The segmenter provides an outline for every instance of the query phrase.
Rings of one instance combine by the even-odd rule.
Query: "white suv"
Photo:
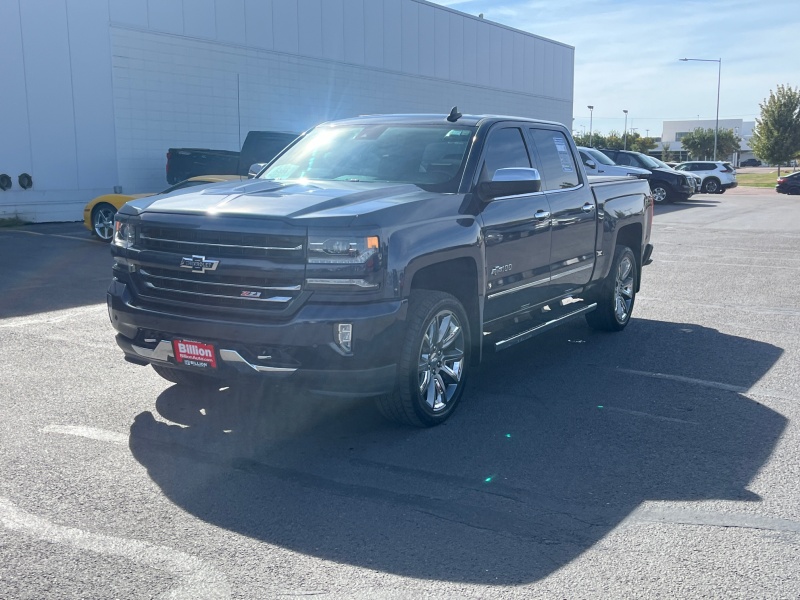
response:
[[[728,189],[737,187],[736,172],[730,163],[721,161],[688,161],[679,164],[675,168],[676,170],[689,172],[702,178],[701,189],[702,192],[711,194],[716,193],[723,193]]]

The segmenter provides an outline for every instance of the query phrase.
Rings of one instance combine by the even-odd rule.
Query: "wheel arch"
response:
[[[636,290],[638,293],[641,281],[642,259],[641,255],[643,244],[643,228],[641,223],[630,223],[620,228],[616,235],[614,247],[621,245],[628,246],[633,252],[636,262],[637,273],[636,284]]]
[[[410,287],[410,292],[417,290],[428,290],[445,292],[455,297],[462,305],[468,316],[470,330],[473,362],[477,363],[480,359],[481,319],[481,308],[482,304],[479,291],[479,280],[477,263],[471,257],[459,257],[431,264],[421,268],[413,274]]]

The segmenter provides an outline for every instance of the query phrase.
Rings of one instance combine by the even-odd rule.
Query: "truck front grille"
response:
[[[293,312],[293,302],[302,297],[305,272],[305,229],[300,236],[284,225],[276,225],[275,233],[223,231],[213,231],[143,223],[137,233],[136,245],[139,261],[130,275],[139,301],[149,304],[176,306],[183,312],[229,312],[226,316],[288,313]],[[205,261],[214,266],[203,270],[188,266],[190,259]]]

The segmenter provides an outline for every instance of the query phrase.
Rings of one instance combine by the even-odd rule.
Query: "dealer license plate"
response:
[[[176,361],[180,364],[193,367],[205,369],[213,369],[217,367],[216,358],[216,352],[213,344],[204,343],[190,340],[179,340],[173,340],[173,348]]]

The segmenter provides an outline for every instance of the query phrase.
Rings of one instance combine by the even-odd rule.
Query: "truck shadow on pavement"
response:
[[[131,427],[129,448],[169,500],[203,521],[255,539],[323,559],[415,578],[492,585],[510,585],[540,580],[574,560],[622,523],[645,501],[761,500],[746,487],[769,457],[787,422],[784,417],[745,395],[783,354],[781,348],[690,324],[635,320],[622,335],[592,333],[583,323],[570,324],[487,360],[473,376],[462,407],[445,425],[426,431],[386,425],[369,402],[314,399],[290,388],[242,387],[198,394],[173,385],[156,399],[159,421],[149,412],[139,413]],[[678,375],[681,379],[659,377],[655,372]]]

